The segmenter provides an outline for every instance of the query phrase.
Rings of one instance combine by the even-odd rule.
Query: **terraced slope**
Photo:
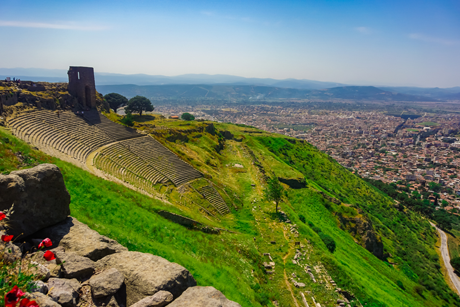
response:
[[[185,162],[153,138],[138,133],[133,129],[114,123],[95,110],[85,112],[83,116],[79,116],[70,111],[62,111],[58,114],[48,110],[41,110],[28,113],[7,121],[10,127],[16,136],[42,149],[51,148],[71,157],[82,163],[86,163],[89,154],[101,148],[94,158],[93,163],[102,170],[122,180],[150,192],[154,184],[171,181],[176,187],[194,179],[202,177],[201,173]]]
[[[105,133],[95,126],[90,124],[82,118],[69,111],[61,112],[59,116],[56,113],[46,110],[28,113],[13,119],[8,122],[9,126],[14,134],[20,138],[40,148],[46,147],[50,147],[74,158],[84,163],[89,153],[106,144],[115,141]]]
[[[149,165],[145,163],[145,161],[137,156],[120,143],[116,143],[108,147],[103,148],[100,152],[98,152],[93,161],[94,165],[105,172],[132,185],[142,189],[148,192],[153,192],[153,185],[160,183],[165,183],[169,180],[165,176]]]
[[[214,187],[208,185],[201,188],[199,191],[211,204],[219,213],[223,215],[226,214],[230,212],[228,207],[222,197]]]
[[[142,136],[137,133],[135,129],[116,124],[105,117],[95,110],[93,110],[84,112],[84,118],[91,124],[95,126],[99,129],[105,133],[112,139],[115,141],[118,141],[137,137]]]
[[[194,179],[202,177],[202,174],[187,163],[182,160],[175,154],[169,150],[160,143],[150,136],[126,140],[121,142],[122,145],[128,148],[137,156],[143,159],[147,163],[170,180],[174,185],[179,186]]]

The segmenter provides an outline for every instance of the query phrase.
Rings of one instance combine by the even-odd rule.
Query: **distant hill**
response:
[[[138,95],[142,95],[154,100],[161,99],[204,99],[209,98],[226,100],[231,99],[259,100],[268,99],[316,99],[320,100],[341,99],[366,100],[389,101],[431,101],[436,100],[431,98],[404,94],[394,93],[370,86],[349,86],[339,87],[317,90],[311,90],[263,86],[241,85],[231,85],[227,84],[213,85],[153,85],[143,86],[124,84],[126,85],[101,85],[97,86],[97,90],[103,94],[114,92],[121,94],[129,98]]]
[[[448,88],[437,88],[439,87],[431,88],[407,87],[379,87],[387,91],[400,93],[405,94],[421,96],[433,98],[438,99],[449,99],[456,100],[460,99],[460,87],[456,87]]]
[[[307,80],[291,79],[280,80],[267,78],[248,78],[236,76],[217,74],[218,75],[198,74],[187,74],[176,76],[148,75],[146,74],[123,74],[105,73],[95,72],[96,85],[103,85],[125,84],[148,85],[186,84],[221,84],[244,85],[272,86],[284,88],[314,89],[329,88],[344,85],[339,83]],[[46,69],[32,68],[0,68],[0,80],[9,77],[13,77],[33,81],[60,82],[67,82],[67,70]]]

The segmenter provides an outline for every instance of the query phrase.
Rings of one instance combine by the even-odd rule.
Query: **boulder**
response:
[[[42,281],[38,280],[40,281],[35,281],[31,282],[32,286],[32,288],[31,292],[37,292],[45,294],[47,294],[49,289],[48,290],[48,285]]]
[[[171,302],[173,301],[173,296],[170,292],[166,291],[159,291],[152,296],[146,297],[143,299],[132,305],[130,306],[133,307],[162,307],[167,305]]]
[[[124,277],[122,273],[120,273],[116,268],[112,268],[92,277],[89,281],[91,287],[92,293],[94,298],[98,298],[110,296],[115,294],[121,287],[124,281]]]
[[[108,238],[91,229],[86,225],[71,217],[67,217],[65,220],[53,226],[44,229],[36,233],[33,237],[40,238],[50,238],[53,243],[53,246],[59,246],[64,248],[66,252],[72,252],[78,255],[86,257],[94,261],[96,261],[108,255],[124,251],[127,251],[127,249],[114,240]]]
[[[49,297],[60,305],[64,307],[69,307],[76,306],[78,297],[79,297],[78,292],[80,288],[80,283],[75,279],[66,279],[50,278],[48,282],[48,286],[50,290],[48,294]]]
[[[127,251],[106,256],[96,263],[97,267],[101,269],[111,268],[115,268],[123,274],[125,278],[127,301],[127,306],[131,305],[148,296],[151,296],[161,290],[170,291],[175,298],[179,296],[189,287],[195,286],[196,282],[188,270],[176,263],[172,263],[161,257],[149,254],[145,254],[140,252],[131,252]]]
[[[87,277],[93,274],[95,269],[95,263],[88,258],[72,253],[56,252],[56,260],[57,264],[61,264],[61,271],[65,278],[82,278]]]
[[[8,233],[16,236],[28,236],[43,228],[57,223],[65,219],[70,213],[70,196],[65,186],[62,174],[57,166],[52,164],[42,164],[33,168],[11,172],[9,175],[0,175],[0,211],[8,209],[14,204],[14,213],[10,216]]]
[[[229,300],[219,291],[213,287],[191,287],[186,290],[181,296],[168,305],[168,307],[241,307],[241,305],[235,302]]]
[[[38,292],[33,292],[35,293],[26,293],[25,297],[29,299],[30,300],[35,300],[38,304],[41,307],[62,307],[57,303],[50,297],[42,293]]]

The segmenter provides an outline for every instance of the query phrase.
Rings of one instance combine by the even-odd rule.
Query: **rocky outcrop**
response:
[[[338,217],[341,224],[341,228],[347,230],[354,238],[357,243],[376,256],[377,258],[382,259],[384,258],[384,248],[382,240],[379,234],[375,230],[372,223],[369,218],[364,215],[360,214],[354,217],[346,217],[342,214],[338,214]]]
[[[173,302],[173,296],[170,292],[166,291],[160,291],[151,296],[147,297],[143,299],[131,306],[132,307],[162,307],[168,305],[172,300]]]
[[[304,178],[288,178],[278,177],[278,180],[283,183],[289,186],[290,188],[295,189],[299,189],[306,188],[306,182]]]
[[[48,281],[48,285],[49,289],[48,295],[51,299],[60,305],[64,307],[72,307],[76,305],[78,297],[78,292],[80,288],[80,283],[75,279],[66,279],[52,278]]]
[[[47,164],[27,170],[14,172],[10,175],[0,177],[0,202],[7,210],[14,201],[14,211],[9,222],[28,234],[21,242],[21,249],[12,243],[1,243],[9,249],[13,261],[23,253],[33,267],[33,272],[43,281],[37,281],[34,293],[28,293],[26,297],[37,301],[40,307],[67,307],[86,306],[109,307],[125,307],[133,305],[137,307],[160,307],[173,304],[177,301],[176,306],[214,306],[231,307],[239,305],[226,299],[223,294],[211,287],[196,287],[196,282],[190,272],[180,265],[155,255],[138,252],[131,252],[117,242],[99,234],[74,218],[68,216],[70,197],[65,188],[61,174],[56,166]],[[43,249],[53,252],[57,259],[48,261],[44,259],[45,250],[36,248],[45,238],[49,238],[53,245]]]
[[[112,268],[105,271],[100,274],[93,276],[89,281],[92,291],[93,296],[96,298],[100,298],[114,295],[121,287],[124,282],[124,275],[114,268]]]
[[[222,136],[227,140],[232,140],[234,137],[234,135],[229,131],[221,131]]]
[[[229,300],[219,291],[213,287],[191,287],[186,290],[181,296],[168,305],[168,307],[241,307],[241,305],[235,302]]]
[[[65,219],[70,213],[69,205],[70,203],[70,196],[65,186],[62,174],[57,166],[50,164],[42,164],[33,168],[11,172],[10,175],[0,175],[0,210],[5,210],[10,208],[14,203],[14,212],[10,219],[8,233],[16,236],[20,236],[24,237],[30,235],[43,228],[57,223]]]
[[[175,263],[172,263],[163,258],[154,255],[137,252],[122,252],[107,256],[97,262],[97,267],[101,269],[111,268],[115,268],[123,274],[125,278],[127,300],[127,304],[131,305],[148,296],[150,296],[161,290],[165,290],[171,293],[176,298],[182,294],[187,288],[195,286],[196,282],[190,273],[183,267]]]
[[[84,278],[90,276],[94,273],[95,267],[95,263],[91,260],[85,257],[77,255],[78,254],[71,253],[58,252],[56,255],[57,264],[61,264],[61,271],[64,277],[69,279],[74,278],[80,278],[78,279]]]
[[[99,234],[99,233],[91,229],[86,225],[71,217],[67,217],[65,220],[53,226],[44,229],[34,234],[33,237],[42,239],[45,238],[50,238],[54,245],[63,247],[66,252],[72,252],[76,254],[90,259],[96,261],[108,255],[123,251],[127,251],[127,249],[115,241]]]

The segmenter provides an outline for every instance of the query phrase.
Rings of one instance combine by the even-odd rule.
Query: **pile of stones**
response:
[[[40,279],[35,282],[34,292],[26,294],[29,299],[34,300],[42,307],[65,307],[88,306],[123,307],[127,306],[142,307],[157,307],[210,306],[237,307],[241,305],[227,299],[221,292],[212,287],[200,287],[188,270],[177,264],[155,255],[131,251],[111,239],[101,235],[69,215],[70,197],[66,189],[59,168],[51,164],[43,164],[34,168],[13,172],[9,175],[0,175],[0,211],[5,211],[14,204],[14,211],[9,218],[11,229],[6,229],[7,234],[13,234],[22,243],[16,245],[9,242],[8,256],[13,260],[21,258],[33,264],[34,274]],[[53,245],[43,248],[37,247],[45,239],[50,239]],[[55,255],[55,259],[48,261],[43,256],[49,250]]]

